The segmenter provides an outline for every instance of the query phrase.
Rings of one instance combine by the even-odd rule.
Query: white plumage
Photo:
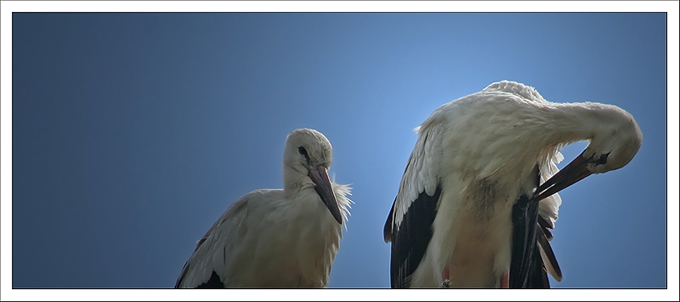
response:
[[[557,219],[561,199],[556,192],[592,173],[602,173],[625,166],[636,153],[642,141],[640,129],[630,114],[617,106],[594,103],[554,103],[546,101],[534,88],[515,82],[501,81],[490,85],[483,90],[442,105],[416,130],[419,136],[404,173],[397,196],[385,227],[385,240],[392,243],[392,261],[391,274],[393,287],[477,287],[549,287],[546,271],[560,281],[561,273],[548,242],[552,237],[549,231]],[[564,158],[558,151],[564,145],[581,140],[591,141],[585,151],[559,173],[556,164]]]
[[[288,135],[285,146],[283,175],[284,189],[262,189],[250,192],[234,202],[199,241],[195,250],[183,268],[175,287],[180,288],[212,287],[279,288],[318,288],[327,286],[332,265],[342,237],[341,224],[347,220],[351,201],[346,195],[350,195],[350,186],[331,183],[326,172],[332,162],[332,146],[324,135],[314,129],[297,129]]]

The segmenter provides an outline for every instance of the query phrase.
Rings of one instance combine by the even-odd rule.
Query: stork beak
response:
[[[338,223],[342,224],[342,219],[335,195],[333,191],[331,183],[328,176],[326,167],[322,166],[317,166],[319,167],[310,168],[308,176],[310,177],[312,181],[316,184],[315,189],[321,199],[327,207],[332,215]]]
[[[592,174],[592,172],[587,169],[588,163],[590,163],[592,159],[584,157],[583,153],[582,153],[547,181],[539,186],[534,195],[533,201],[539,201],[551,195],[560,191]]]

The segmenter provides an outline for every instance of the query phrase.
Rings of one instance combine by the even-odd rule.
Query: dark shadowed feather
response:
[[[209,280],[206,282],[202,284],[197,286],[196,288],[213,288],[211,289],[220,288],[225,288],[225,286],[215,271],[213,271]]]
[[[384,227],[384,241],[387,243],[391,242],[392,231],[393,223],[393,217],[394,206],[396,202],[396,197],[391,209],[388,215],[388,217]]]
[[[539,203],[526,195],[522,195],[513,207],[512,212],[513,233],[512,244],[512,251],[510,273],[510,288],[549,288],[549,283],[547,277],[547,273],[540,254],[536,236],[546,236],[542,229],[547,229],[547,221],[542,221],[546,228],[543,227],[539,219],[538,210]],[[536,177],[535,183],[538,188],[540,179],[538,166],[534,170]]]
[[[418,266],[424,255],[433,233],[432,225],[435,218],[437,205],[442,189],[439,184],[433,196],[429,196],[425,191],[421,192],[415,201],[412,202],[406,213],[405,213],[399,226],[395,226],[392,222],[392,213],[390,216],[385,227],[385,236],[390,228],[392,246],[391,253],[391,284],[392,288],[408,288],[410,285],[410,280],[411,276]]]
[[[548,241],[552,240],[553,236],[550,230],[551,229],[554,227],[544,218],[539,215],[537,221],[540,226],[543,233]]]
[[[547,229],[541,227],[544,233],[541,233],[539,229],[537,232],[537,241],[539,249],[542,255],[544,260],[547,259],[548,261],[547,263],[543,263],[546,269],[557,281],[561,281],[562,277],[561,270],[549,242],[545,232]]]

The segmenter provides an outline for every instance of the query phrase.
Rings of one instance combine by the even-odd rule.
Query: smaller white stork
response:
[[[642,142],[642,134],[632,115],[617,106],[595,103],[552,103],[547,101],[533,88],[516,82],[502,81],[490,85],[482,91],[455,100],[441,106],[417,129],[418,139],[408,162],[396,197],[384,228],[385,242],[391,242],[391,285],[396,288],[421,287],[492,288],[504,287],[519,288],[549,288],[547,272],[559,281],[562,276],[554,254],[549,244],[561,201],[557,192],[593,173],[603,173],[623,167],[635,156]],[[559,172],[556,165],[563,157],[558,151],[563,145],[586,139],[590,142],[584,152]]]
[[[351,200],[346,195],[351,195],[349,186],[330,182],[327,172],[332,162],[332,147],[328,139],[321,133],[312,129],[297,129],[289,134],[285,142],[283,173],[284,189],[262,189],[253,191],[236,200],[198,242],[195,250],[184,266],[174,288],[322,288],[327,286],[332,265],[342,237],[341,225],[348,217]]]

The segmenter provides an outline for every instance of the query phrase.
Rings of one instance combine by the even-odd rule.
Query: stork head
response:
[[[304,128],[302,129],[297,129],[290,133],[287,138],[284,153],[284,190],[294,190],[302,188],[306,185],[312,185],[334,218],[338,223],[342,224],[342,218],[333,189],[332,185],[329,179],[327,171],[332,163],[332,147],[328,139],[321,133],[312,129]]]
[[[642,141],[642,134],[638,125],[632,115],[620,108],[612,105],[598,104],[601,108],[600,113],[601,126],[595,129],[591,142],[581,155],[585,159],[589,162],[587,169],[593,173],[602,173],[621,168],[630,162],[637,152],[641,145]]]
[[[581,154],[537,189],[533,198],[539,200],[551,195],[592,174],[603,173],[621,168],[630,162],[640,148],[642,141],[642,132],[631,114],[616,106],[596,103],[587,103],[587,110],[583,114],[589,118],[585,120],[596,124],[583,123],[592,133],[590,143]]]

